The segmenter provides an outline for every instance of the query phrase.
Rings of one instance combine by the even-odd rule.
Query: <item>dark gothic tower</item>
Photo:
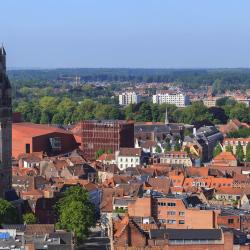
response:
[[[0,197],[4,197],[6,191],[10,190],[12,177],[11,178],[12,156],[12,119],[11,96],[11,86],[8,78],[6,72],[6,53],[4,47],[0,47]]]

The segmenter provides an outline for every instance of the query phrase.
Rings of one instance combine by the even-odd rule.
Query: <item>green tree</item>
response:
[[[95,158],[97,159],[106,152],[105,151],[104,149],[100,149],[98,150],[97,150],[95,154]]]
[[[0,225],[5,224],[13,224],[18,223],[18,219],[17,212],[16,208],[9,202],[6,200],[0,198]]]
[[[57,225],[58,228],[74,232],[75,235],[78,241],[79,242],[87,236],[89,231],[89,227],[94,226],[95,219],[94,214],[95,214],[95,210],[93,205],[90,201],[89,197],[88,192],[79,186],[75,186],[70,188],[65,192],[63,196],[56,205],[56,208],[58,212],[59,218]]]
[[[212,120],[212,114],[210,114],[207,107],[201,102],[195,102],[191,105],[185,108],[180,112],[179,113],[179,118],[177,118],[179,122],[182,122],[192,124],[198,121],[207,120]]]
[[[27,213],[23,215],[23,222],[26,224],[35,224],[36,222],[36,218],[34,214],[32,213]]]
[[[164,152],[168,152],[171,151],[171,144],[169,139],[166,139],[166,144],[164,146]]]
[[[178,140],[176,140],[174,147],[175,152],[176,151],[180,151],[181,147],[181,146]]]
[[[139,114],[137,118],[138,121],[143,121],[145,122],[152,121],[152,113],[151,106],[147,103],[142,103],[142,104],[139,109]]]
[[[230,152],[233,153],[233,147],[231,145],[227,145],[225,148],[226,152]]]
[[[107,153],[110,154],[114,153],[113,152],[113,150],[112,149],[108,149]]]
[[[64,122],[65,117],[63,113],[56,113],[53,117],[51,123],[53,124],[57,124],[61,125],[65,123]]]
[[[124,111],[125,115],[125,119],[128,120],[134,120],[133,105],[134,104],[130,104],[126,107],[125,107]]]
[[[45,110],[45,111],[42,112],[41,115],[40,123],[43,124],[49,124],[51,120],[50,113]]]
[[[230,117],[231,119],[235,119],[235,118],[243,122],[250,122],[249,119],[250,108],[248,107],[243,103],[238,103],[230,109]]]
[[[250,162],[250,143],[248,143],[246,149],[246,161],[249,162]]]
[[[160,120],[160,116],[159,105],[157,104],[153,104],[152,107],[152,121],[154,122],[158,122]]]
[[[157,153],[162,153],[162,150],[160,146],[158,145],[157,144],[155,151]]]
[[[220,143],[218,142],[215,147],[213,151],[213,157],[215,157],[221,153],[222,151],[222,149]]]
[[[244,159],[244,151],[242,146],[241,143],[237,143],[239,144],[236,146],[236,154],[237,158],[241,163]]]

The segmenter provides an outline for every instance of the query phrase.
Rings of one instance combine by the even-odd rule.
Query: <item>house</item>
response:
[[[81,179],[88,180],[92,182],[94,182],[96,178],[96,171],[94,168],[87,164],[79,165],[68,166],[63,169],[61,173],[61,177],[65,179]]]
[[[222,134],[216,127],[212,126],[203,126],[198,129],[194,128],[193,133],[193,135],[186,136],[184,139],[183,143],[183,147],[190,146],[191,144],[193,148],[195,144],[196,145],[196,149],[191,151],[194,152],[194,154],[201,155],[201,160],[204,164],[204,162],[210,162],[213,157],[213,152],[215,147],[217,143],[223,140],[223,136]]]
[[[175,164],[182,165],[186,167],[191,167],[193,164],[191,159],[187,152],[177,151],[171,151],[166,153],[165,153],[160,156],[160,163],[163,164]]]
[[[243,194],[240,200],[240,205],[241,209],[248,210],[250,210],[250,194]]]
[[[233,234],[230,232],[225,232],[220,229],[191,229],[151,228],[146,232],[141,225],[142,224],[137,223],[135,219],[127,215],[120,219],[114,220],[113,225],[114,225],[113,238],[114,240],[111,242],[113,249],[118,249],[122,250],[129,249],[150,249],[155,250],[160,249],[173,250],[177,249],[182,250],[188,249],[186,248],[199,250],[201,249],[232,250],[234,245],[233,238]],[[241,249],[248,249],[246,248],[238,248]]]
[[[237,160],[235,156],[230,152],[223,151],[212,160],[212,164],[218,166],[220,165],[225,166],[225,165],[230,166],[236,167],[237,165]]]
[[[235,201],[239,201],[245,190],[242,188],[222,188],[218,190],[217,190],[215,194],[215,198],[218,200],[224,200]]]
[[[120,148],[120,150],[115,152],[116,156],[116,161],[119,169],[121,170],[125,170],[128,168],[132,168],[137,166],[143,164],[143,156],[141,148]]]
[[[96,161],[101,162],[106,165],[109,165],[116,164],[115,154],[111,154],[105,153],[101,155]]]
[[[222,134],[226,135],[227,134],[230,132],[233,132],[239,130],[241,128],[250,128],[250,124],[249,126],[247,123],[240,122],[240,121],[236,119],[234,119],[230,120],[226,125],[219,125],[217,126]]]
[[[240,145],[242,146],[244,153],[246,156],[246,151],[248,143],[250,143],[250,138],[225,138],[223,141],[223,147],[225,151],[227,147],[231,147],[234,155],[235,153],[236,155],[237,146]]]
[[[166,177],[162,177],[154,178],[151,177],[150,179],[149,177],[147,182],[149,186],[148,189],[150,189],[150,190],[165,194],[168,194],[170,191],[170,185],[171,181],[170,178]]]
[[[62,230],[56,231],[53,224],[31,224],[27,225],[19,224],[13,225],[2,225],[1,233],[7,235],[11,236],[6,239],[1,241],[1,247],[5,249],[30,249],[28,250],[35,249],[42,249],[44,248],[49,249],[70,250],[74,249],[73,237],[73,233]]]
[[[142,149],[144,153],[155,154],[156,152],[157,145],[161,147],[160,143],[156,143],[158,142],[151,140],[141,141],[139,144],[138,139],[136,139],[135,146],[137,148],[142,148]]]
[[[33,152],[35,153],[27,154],[22,154],[18,156],[18,159],[19,167],[24,168],[30,168],[39,167],[39,164],[42,159],[43,159],[44,155],[42,152]]]
[[[202,202],[197,196],[184,197],[172,196],[167,197],[162,197],[156,198],[157,202],[157,218],[161,224],[166,226],[168,228],[176,228],[181,229],[179,228],[205,229],[203,228],[210,229],[217,227],[216,215],[216,211],[205,207]]]

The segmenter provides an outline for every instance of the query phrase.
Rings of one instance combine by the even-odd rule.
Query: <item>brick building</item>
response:
[[[134,122],[118,121],[113,121],[109,120],[103,121],[90,120],[88,121],[82,121],[80,124],[79,130],[75,133],[76,137],[80,137],[81,144],[81,148],[84,152],[87,159],[94,159],[95,155],[98,150],[110,151],[114,152],[120,149],[120,147],[127,147],[131,148],[134,147]]]
[[[11,185],[11,133],[12,119],[11,96],[11,86],[6,73],[6,53],[3,47],[0,50],[0,197],[4,197],[6,191],[10,189]]]
[[[191,249],[198,250],[206,249],[217,250],[234,250],[233,234],[230,232],[224,232],[220,229],[150,229],[149,232],[145,232],[135,221],[134,219],[126,216],[120,221],[115,221],[114,226],[113,241],[111,241],[113,249],[123,250],[128,249],[139,249],[137,250],[147,249],[158,250],[156,249],[171,250]],[[250,249],[239,245],[237,249]]]
[[[200,200],[196,197],[190,197],[182,199],[175,197],[164,197],[160,198],[157,198],[157,202],[155,205],[155,209],[157,212],[157,217],[159,221],[168,228],[185,229],[208,229],[217,228],[217,218],[216,214],[217,214],[215,210],[203,208]]]
[[[26,153],[40,152],[44,152],[48,155],[54,155],[68,153],[79,147],[72,133],[65,130],[59,128],[46,125],[27,123],[14,123],[12,127],[12,156],[16,158],[21,154]]]

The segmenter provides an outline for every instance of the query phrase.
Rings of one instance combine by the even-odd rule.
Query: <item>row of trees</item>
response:
[[[250,162],[250,143],[248,143],[246,149],[246,153],[244,153],[244,151],[243,147],[240,143],[236,146],[236,150],[235,154],[239,162],[242,162],[247,161],[245,162]],[[220,154],[223,150],[222,151],[222,147],[219,142],[215,147],[214,150],[213,155],[214,157]],[[230,152],[234,154],[232,145],[231,147],[229,144],[225,149],[228,152]]]
[[[164,104],[160,105],[147,102],[142,102],[136,105],[130,105],[124,108],[117,105],[100,102],[87,98],[79,102],[77,102],[67,97],[61,98],[46,96],[36,100],[23,100],[14,104],[14,111],[21,112],[25,121],[46,124],[50,123],[57,124],[68,124],[87,119],[123,119],[139,121],[153,121],[155,122],[164,121],[166,108],[168,108],[168,117],[170,122],[177,122],[193,124],[197,122],[205,120],[210,121],[216,124],[226,123],[230,119],[239,119],[240,121],[250,123],[250,108],[242,103],[227,103],[218,107],[207,108],[202,102],[195,102],[188,106],[182,109],[178,108],[174,105],[168,105]]]

